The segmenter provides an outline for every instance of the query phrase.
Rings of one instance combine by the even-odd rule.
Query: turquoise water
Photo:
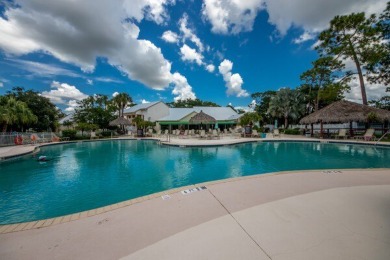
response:
[[[341,144],[278,142],[251,143],[229,146],[194,148],[183,148],[158,145],[155,141],[142,141],[132,140],[116,141],[88,142],[42,147],[39,154],[26,156],[22,158],[0,163],[0,224],[30,221],[54,217],[91,209],[165,190],[186,185],[227,178],[289,170],[359,168],[390,168],[390,148]],[[38,163],[37,156],[46,155],[51,161]]]

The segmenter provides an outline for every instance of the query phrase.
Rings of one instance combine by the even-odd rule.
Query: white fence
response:
[[[1,133],[0,136],[0,147],[5,146],[19,145],[30,144],[38,143],[49,142],[60,139],[55,134],[55,133],[50,132],[30,133],[20,133],[14,132],[12,133]]]

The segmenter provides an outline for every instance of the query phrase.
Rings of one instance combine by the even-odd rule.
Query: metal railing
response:
[[[9,146],[20,145],[31,144],[47,142],[52,142],[54,139],[59,138],[55,133],[51,132],[28,133],[17,132],[13,132],[11,133],[1,133],[0,136],[0,147]]]

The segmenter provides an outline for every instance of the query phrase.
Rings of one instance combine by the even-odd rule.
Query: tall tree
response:
[[[8,126],[15,126],[23,131],[23,126],[31,124],[36,122],[37,118],[27,106],[24,102],[16,100],[13,96],[7,96],[5,97],[0,97],[0,123],[3,127],[3,132],[6,132]]]
[[[29,126],[38,131],[43,131],[54,130],[57,124],[56,123],[59,118],[59,111],[56,107],[48,98],[41,96],[38,92],[31,90],[26,91],[21,87],[14,87],[11,92],[7,92],[7,96],[13,96],[16,100],[24,102],[34,115],[37,117],[37,121]]]
[[[126,93],[118,93],[112,100],[112,101],[118,112],[119,117],[123,117],[124,110],[128,105],[132,104],[133,100],[132,100],[131,96]]]
[[[254,101],[255,99],[255,105],[254,110],[261,116],[263,120],[269,123],[270,123],[271,120],[270,115],[268,112],[269,104],[271,99],[276,95],[277,91],[266,91],[264,92],[257,92],[252,94],[251,96]]]
[[[356,67],[356,72],[358,75],[360,85],[363,104],[367,104],[367,98],[363,73],[363,66],[369,65],[367,57],[372,53],[372,50],[379,46],[382,38],[380,32],[375,26],[376,20],[375,15],[366,18],[364,13],[351,13],[353,14],[342,16],[337,16],[331,20],[330,27],[322,32],[319,36],[320,44],[317,48],[321,55],[333,56],[337,59],[342,60],[344,63],[349,59],[353,61]]]
[[[390,85],[390,2],[388,2],[387,7],[380,16],[376,25],[376,27],[382,35],[383,40],[380,46],[375,46],[376,48],[372,48],[371,54],[367,56],[368,65],[367,68],[370,73],[368,76],[368,80],[373,83],[382,83],[386,85]]]
[[[76,108],[73,118],[78,124],[83,123],[93,124],[99,126],[99,128],[104,129],[108,128],[110,121],[114,118],[112,114],[113,111],[109,105],[109,101],[107,96],[99,94],[90,96],[78,102],[78,108]]]
[[[283,88],[278,91],[274,97],[272,97],[269,103],[268,113],[275,117],[283,117],[285,122],[284,125],[286,129],[288,126],[288,118],[296,119],[300,117],[304,112],[305,106],[303,98],[302,93],[296,90],[292,90],[289,88]]]
[[[350,89],[346,83],[350,79],[348,74],[342,79],[339,78],[341,70],[345,67],[342,63],[329,56],[323,56],[312,63],[312,68],[301,74],[300,78],[303,82],[303,85],[298,89],[305,94],[307,102],[307,111],[310,112],[319,110],[323,106],[325,106],[335,101],[342,99],[344,91]]]

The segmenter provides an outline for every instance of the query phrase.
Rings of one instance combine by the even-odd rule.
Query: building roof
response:
[[[134,113],[140,110],[147,109],[157,104],[158,103],[163,102],[161,101],[157,101],[155,102],[145,103],[136,105],[132,107],[128,108],[124,110],[124,113]]]
[[[72,123],[74,114],[72,113],[62,118],[58,121],[60,125],[61,124],[62,124],[66,121],[71,121]]]
[[[234,110],[229,107],[194,107],[192,108],[170,108],[169,111],[169,115],[165,117],[159,119],[156,121],[178,121],[182,119],[190,114],[194,112],[198,113],[203,112],[209,115],[219,121],[235,120],[241,117],[241,115],[237,114]]]
[[[348,101],[342,100],[333,103],[301,119],[299,123],[306,124],[317,123],[321,121],[324,123],[345,123],[353,121],[360,122],[367,122],[370,116],[370,115],[374,115],[378,121],[390,121],[390,111],[375,108],[365,105],[355,103]]]

